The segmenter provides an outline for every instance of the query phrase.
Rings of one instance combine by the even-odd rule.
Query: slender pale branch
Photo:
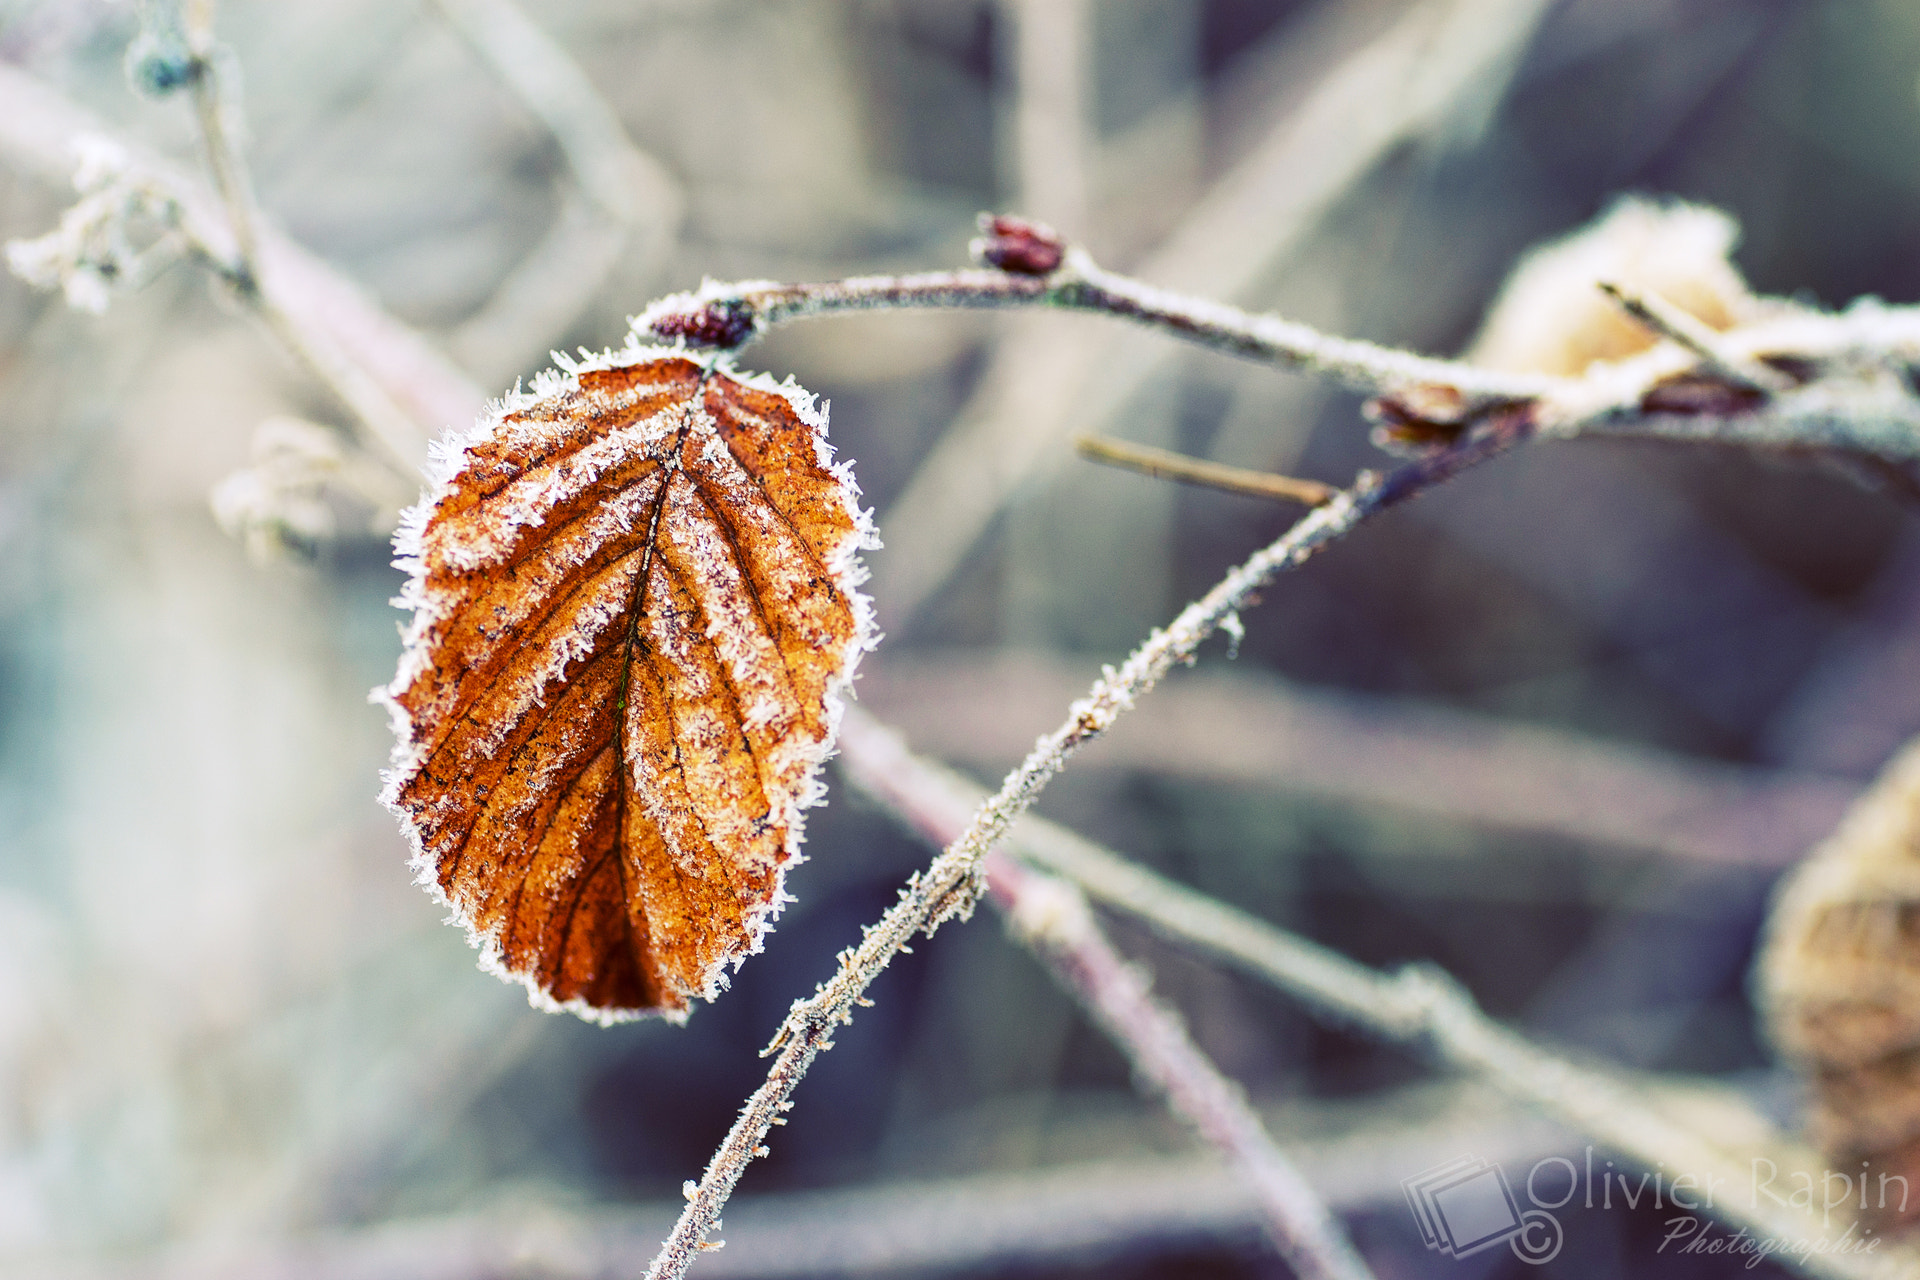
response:
[[[1010,132],[1018,186],[1023,206],[1079,237],[1088,234],[1091,207],[1089,174],[1096,145],[1089,122],[1094,53],[1094,0],[1000,0],[995,17],[1012,28],[1012,84],[998,87],[1011,99]]]
[[[1734,1152],[1670,1119],[1625,1077],[1553,1054],[1488,1018],[1453,978],[1431,966],[1409,966],[1392,975],[1380,972],[1157,874],[1043,819],[1027,816],[1011,829],[1005,852],[1073,881],[1098,901],[1138,917],[1162,935],[1300,999],[1319,1015],[1380,1038],[1417,1049],[1444,1066],[1471,1073],[1647,1169],[1664,1168],[1739,1186],[1751,1181],[1753,1152]],[[915,755],[891,732],[857,709],[843,723],[839,761],[853,782],[922,833],[937,833],[979,804],[983,789]],[[1792,1253],[1792,1242],[1818,1240],[1832,1231],[1816,1210],[1760,1196],[1716,1199],[1709,1211],[1729,1225],[1782,1241],[1782,1258],[1812,1276],[1860,1278],[1907,1274],[1912,1257]]]
[[[262,321],[275,336],[347,408],[352,425],[348,431],[361,450],[410,487],[419,481],[419,465],[414,453],[422,431],[375,379],[331,340],[325,330],[303,322],[299,315],[285,307],[278,294],[262,289],[255,292],[250,301]]]
[[[1257,1197],[1270,1239],[1297,1276],[1362,1280],[1372,1275],[1335,1218],[1289,1157],[1279,1149],[1237,1085],[1224,1076],[1192,1041],[1178,1015],[1153,997],[1147,975],[1126,962],[1104,933],[1079,889],[1063,879],[1026,867],[996,850],[986,858],[989,897],[1006,915],[1012,927],[1127,1056],[1140,1082],[1163,1096],[1171,1110],[1227,1157]],[[936,844],[956,837],[964,827],[968,810],[959,807],[940,820],[919,819],[918,825]]]
[[[1099,437],[1083,436],[1074,440],[1079,453],[1094,461],[1127,469],[1156,478],[1165,478],[1240,494],[1316,506],[1329,500],[1338,489],[1322,482],[1225,465],[1151,446]]]
[[[217,46],[196,56],[196,70],[190,81],[191,98],[206,147],[209,166],[215,189],[225,206],[234,243],[233,278],[237,288],[248,295],[256,292],[259,269],[258,233],[259,215],[248,170],[234,135],[238,127],[239,99],[231,52]]]
[[[1532,420],[1522,411],[1495,414],[1453,446],[1407,464],[1383,477],[1368,472],[1233,570],[1200,599],[1188,605],[1166,629],[1154,632],[1117,670],[1109,670],[1071,710],[1067,721],[1042,739],[975,816],[964,833],[906,885],[894,907],[868,929],[860,946],[842,956],[840,970],[808,999],[796,1003],[767,1051],[776,1058],[764,1083],[747,1102],[688,1198],[689,1203],[648,1273],[650,1280],[683,1276],[719,1219],[721,1208],[782,1111],[814,1058],[831,1044],[832,1029],[846,1021],[872,981],[916,935],[970,912],[982,888],[982,859],[1077,749],[1099,736],[1176,664],[1193,659],[1200,645],[1280,573],[1293,568],[1379,512],[1515,445],[1532,433]]]

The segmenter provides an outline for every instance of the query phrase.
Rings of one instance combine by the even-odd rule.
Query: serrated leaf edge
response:
[[[589,1005],[582,997],[560,1002],[541,989],[535,976],[508,970],[495,932],[477,929],[439,886],[436,863],[424,847],[420,833],[399,800],[400,791],[425,762],[424,745],[412,742],[412,721],[398,697],[430,663],[429,632],[444,618],[426,592],[423,540],[433,509],[449,494],[473,447],[491,440],[508,417],[552,397],[580,389],[580,375],[674,357],[692,359],[747,386],[782,396],[813,431],[816,462],[838,480],[854,530],[827,565],[837,584],[845,590],[854,619],[854,633],[843,648],[838,669],[827,681],[823,711],[827,731],[818,745],[798,754],[806,769],[800,789],[781,816],[788,835],[769,901],[744,917],[750,945],[732,958],[734,970],[760,951],[783,905],[794,900],[784,889],[786,871],[804,862],[805,811],[826,797],[820,769],[832,754],[860,658],[881,641],[870,596],[859,590],[869,574],[858,553],[881,547],[870,509],[862,508],[850,460],[836,461],[828,435],[828,408],[790,376],[779,382],[765,373],[742,373],[729,359],[675,345],[642,344],[632,331],[622,347],[572,356],[551,352],[556,367],[536,374],[528,387],[489,401],[473,428],[451,428],[430,446],[425,488],[419,501],[402,512],[393,538],[394,565],[409,575],[392,604],[413,614],[402,627],[403,652],[393,681],[370,691],[370,702],[386,707],[395,741],[379,799],[397,818],[410,846],[409,866],[417,883],[450,912],[445,922],[463,925],[483,971],[526,988],[531,1006],[551,1013],[570,1013],[602,1026],[654,1017],[684,1023],[693,1006],[683,1010],[608,1010]],[[709,1000],[728,984],[724,954],[707,967],[697,997]]]

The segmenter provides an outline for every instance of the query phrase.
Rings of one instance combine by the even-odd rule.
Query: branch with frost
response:
[[[1297,1276],[1362,1280],[1372,1275],[1338,1222],[1290,1158],[1276,1144],[1238,1086],[1222,1074],[1191,1039],[1177,1013],[1153,998],[1147,973],[1127,963],[1104,933],[1080,890],[1064,879],[1024,866],[996,850],[985,859],[989,899],[1004,912],[1012,931],[1040,958],[1128,1058],[1140,1083],[1163,1096],[1171,1110],[1226,1156],[1257,1198],[1268,1237]],[[959,836],[967,814],[957,809],[943,823],[920,817],[916,825],[938,843]]]
[[[982,235],[972,247],[983,269],[867,277],[803,284],[709,282],[698,291],[661,298],[634,320],[635,327],[662,340],[682,340],[691,345],[735,351],[776,326],[800,319],[874,310],[949,308],[1046,308],[1097,313],[1124,318],[1224,352],[1326,376],[1362,391],[1382,391],[1414,384],[1446,382],[1477,404],[1542,397],[1557,381],[1533,375],[1493,373],[1367,342],[1325,334],[1304,324],[1170,291],[1103,269],[1082,249],[1066,244],[1049,226],[1014,216],[981,217]]]
[[[228,201],[136,144],[118,137],[52,89],[19,70],[0,66],[0,159],[18,171],[49,179],[74,172],[74,154],[79,152],[83,198],[48,236],[8,244],[9,265],[32,284],[63,288],[75,305],[100,310],[114,291],[135,288],[180,256],[193,258],[237,290],[274,333],[350,409],[368,453],[411,485],[429,435],[449,423],[469,420],[485,395],[420,336],[381,310],[363,291],[269,225],[247,217],[254,244],[244,249]],[[163,88],[183,88],[188,82],[137,59],[138,45],[128,59],[137,79],[150,76]],[[232,157],[231,127],[223,125],[213,153]]]
[[[845,312],[921,307],[1053,307],[1123,317],[1218,349],[1318,373],[1374,393],[1382,443],[1415,452],[1416,459],[1383,476],[1365,472],[1236,569],[1095,684],[1062,726],[1043,738],[965,827],[810,999],[797,1002],[769,1049],[777,1059],[711,1161],[648,1276],[682,1276],[718,1221],[721,1208],[812,1061],[885,965],[920,932],[969,911],[981,890],[983,860],[1075,750],[1100,734],[1217,628],[1239,629],[1238,610],[1272,579],[1377,513],[1535,435],[1634,434],[1764,445],[1864,461],[1902,476],[1920,457],[1920,410],[1908,372],[1920,362],[1920,315],[1866,303],[1838,316],[1787,308],[1721,335],[1711,344],[1668,340],[1635,357],[1595,364],[1580,377],[1501,372],[1323,334],[1308,326],[1162,290],[1106,272],[1041,224],[1003,216],[985,220],[976,251],[988,269],[847,280],[813,285],[715,284],[656,303],[634,322],[654,338],[731,351],[787,320]],[[1391,1000],[1410,1036],[1430,1037],[1484,1068],[1531,1075],[1546,1098],[1572,1087],[1563,1104],[1597,1123],[1627,1093],[1620,1087],[1585,1094],[1551,1058],[1486,1021],[1445,978],[1413,969],[1392,980]],[[1700,1142],[1678,1148],[1704,1169],[1726,1167],[1727,1156]],[[1616,1122],[1628,1150],[1667,1131],[1637,1132],[1631,1113]],[[1646,303],[1633,313],[1657,329],[1667,312]],[[1776,1225],[1770,1209],[1756,1212],[1755,1223]],[[1727,374],[1764,364],[1769,375]]]
[[[8,268],[26,283],[47,290],[59,289],[70,307],[97,315],[105,313],[114,292],[140,289],[191,249],[179,203],[160,185],[132,173],[124,152],[109,140],[91,136],[77,145],[73,185],[80,198],[63,212],[54,230],[37,239],[11,241],[5,246]]]
[[[357,490],[378,505],[395,507],[407,497],[403,484],[412,474],[402,448],[419,430],[370,379],[301,323],[260,287],[260,271],[252,258],[213,241],[164,178],[138,170],[124,149],[106,138],[90,137],[81,142],[74,185],[81,198],[63,213],[55,230],[34,240],[15,240],[6,245],[7,264],[17,277],[39,288],[61,290],[69,306],[96,314],[104,314],[114,293],[137,291],[183,257],[201,262],[259,315],[281,341],[336,390],[369,428],[355,436],[355,451],[373,465],[350,467]],[[243,472],[277,522],[312,495],[271,493],[262,474]],[[251,217],[238,201],[228,230],[234,245],[251,244]],[[343,478],[349,468],[333,468]]]
[[[1450,442],[1491,415],[1522,410],[1544,438],[1633,437],[1739,445],[1865,462],[1881,480],[1913,486],[1920,461],[1920,308],[1890,307],[1869,298],[1837,314],[1790,306],[1703,340],[1663,300],[1615,292],[1624,307],[1666,341],[1625,360],[1596,362],[1580,377],[1494,370],[1319,332],[1311,326],[1169,291],[1104,270],[1043,225],[1012,217],[984,217],[975,250],[987,268],[803,284],[709,282],[699,291],[660,300],[635,319],[635,326],[661,340],[734,351],[783,322],[849,312],[924,308],[1052,308],[1120,317],[1219,351],[1324,376],[1378,397],[1369,405],[1385,443],[1416,446]]]
[[[1045,819],[1025,817],[1006,836],[1005,853],[1072,881],[1100,903],[1139,918],[1164,937],[1298,998],[1322,1018],[1419,1051],[1444,1066],[1479,1076],[1502,1091],[1649,1169],[1664,1167],[1738,1186],[1751,1179],[1750,1159],[1761,1152],[1731,1150],[1669,1118],[1626,1078],[1555,1055],[1487,1017],[1458,982],[1433,966],[1413,965],[1387,975],[1156,874]],[[911,753],[896,735],[856,708],[850,709],[840,739],[840,763],[854,784],[936,842],[961,826],[985,794],[977,786]],[[1716,1199],[1708,1211],[1733,1228],[1745,1228],[1756,1237],[1811,1242],[1830,1233],[1817,1210],[1760,1197]],[[1782,1257],[1813,1276],[1856,1279],[1909,1273],[1912,1257],[1782,1252]]]
[[[650,1280],[683,1276],[719,1221],[722,1207],[753,1157],[766,1153],[763,1141],[816,1056],[831,1046],[832,1029],[848,1021],[872,981],[913,938],[955,917],[967,917],[983,888],[982,860],[1076,750],[1096,738],[1177,664],[1192,660],[1202,642],[1233,620],[1269,582],[1381,512],[1529,438],[1532,422],[1524,411],[1492,412],[1459,439],[1383,476],[1368,471],[1229,573],[1204,596],[1185,607],[1166,629],[1154,632],[1118,669],[1109,669],[1056,730],[1042,738],[956,840],[904,887],[895,906],[867,930],[859,947],[841,954],[839,971],[808,999],[797,1001],[766,1052],[775,1057],[765,1082],[748,1100],[697,1184],[687,1184],[688,1205],[648,1272]]]
[[[258,226],[258,255],[273,298],[302,329],[320,335],[383,389],[416,425],[412,456],[424,460],[427,437],[448,424],[470,422],[487,395],[418,332],[384,311],[365,290],[268,223]],[[184,229],[223,260],[233,251],[217,196],[202,182],[124,136],[115,135],[104,123],[32,75],[0,64],[0,163],[19,173],[47,183],[65,183],[74,172],[74,155],[93,139],[104,139],[124,159],[127,171],[151,183],[177,206]]]

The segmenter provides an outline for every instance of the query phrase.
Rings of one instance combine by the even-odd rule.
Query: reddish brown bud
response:
[[[651,330],[658,337],[669,340],[679,339],[692,347],[736,348],[752,335],[754,328],[752,309],[743,301],[730,299],[709,303],[693,311],[661,315],[651,322]]]
[[[983,239],[976,243],[977,256],[1000,270],[1013,274],[1044,276],[1058,269],[1065,255],[1065,244],[1059,234],[1046,224],[1012,215],[981,216]]]

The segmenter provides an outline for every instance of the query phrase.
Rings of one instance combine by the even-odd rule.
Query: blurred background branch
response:
[[[1164,937],[1268,982],[1313,1006],[1318,1014],[1429,1055],[1443,1065],[1470,1073],[1647,1171],[1681,1169],[1734,1186],[1751,1181],[1755,1161],[1779,1161],[1791,1144],[1756,1117],[1746,1141],[1727,1145],[1642,1099],[1642,1085],[1557,1056],[1487,1019],[1452,978],[1431,966],[1409,966],[1392,975],[1381,974],[1150,873],[1054,824],[1027,818],[1007,838],[1007,853],[1068,878],[1105,905],[1139,916]],[[897,737],[869,717],[851,715],[843,737],[844,768],[854,781],[935,844],[954,839],[986,797],[984,791],[909,753]],[[1733,1195],[1716,1202],[1715,1216],[1758,1239],[1818,1239],[1828,1225],[1808,1204],[1770,1203],[1756,1195],[1745,1202]],[[1808,1274],[1837,1277],[1902,1275],[1920,1263],[1920,1251],[1866,1258],[1808,1258]],[[1024,912],[1047,910],[1044,901],[1027,904],[1016,871],[1001,873],[1008,888],[993,891],[1005,900],[1017,930]],[[1112,1015],[1100,1019],[1121,1040],[1145,1039],[1116,1028]],[[1799,1165],[1818,1168],[1819,1158],[1796,1152]]]
[[[1176,1012],[1154,999],[1146,972],[1129,966],[1107,938],[1077,887],[992,853],[986,860],[989,899],[1000,908],[1013,932],[1040,956],[1129,1058],[1141,1089],[1163,1096],[1171,1110],[1222,1153],[1261,1206],[1267,1235],[1293,1271],[1303,1277],[1372,1277],[1345,1232],[1290,1158],[1276,1145],[1236,1084],[1222,1076],[1190,1039]],[[936,845],[958,838],[965,826],[964,810],[957,810],[940,823],[923,814],[911,817]]]
[[[470,367],[499,382],[542,352],[528,340],[561,333],[580,315],[612,267],[630,250],[643,271],[657,267],[676,239],[686,203],[679,183],[660,162],[634,145],[618,115],[571,56],[509,0],[438,0],[438,7],[494,73],[548,129],[566,157],[584,201],[567,199],[543,238],[498,286],[486,305],[463,321],[449,339],[450,348]]]

